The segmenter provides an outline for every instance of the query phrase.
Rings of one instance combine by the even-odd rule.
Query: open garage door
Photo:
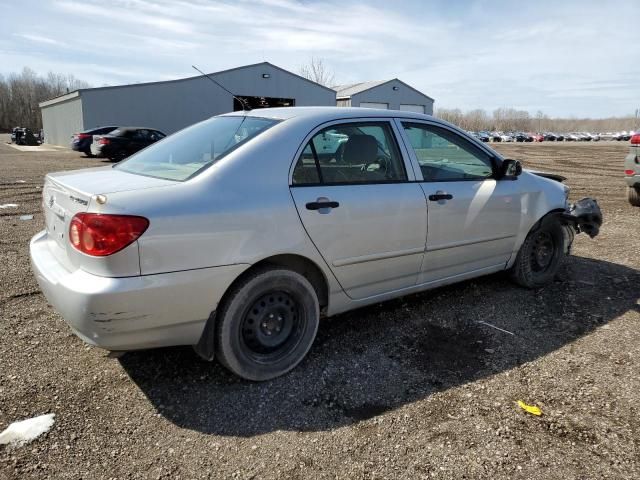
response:
[[[400,104],[400,110],[402,111],[406,111],[425,114],[425,106],[423,105],[409,104]]]
[[[281,107],[288,107],[295,106],[295,99],[287,98],[262,97],[250,96],[240,96],[239,98],[251,109]],[[234,111],[239,111],[243,110],[243,106],[237,98],[234,98]]]
[[[388,103],[365,102],[361,102],[359,106],[363,108],[388,109],[389,108]]]

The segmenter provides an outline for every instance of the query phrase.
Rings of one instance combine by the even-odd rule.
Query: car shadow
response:
[[[495,275],[394,300],[333,317],[322,322],[315,343],[306,359],[289,374],[268,382],[254,383],[238,379],[218,364],[201,361],[190,348],[171,348],[127,353],[119,359],[124,369],[149,399],[161,415],[180,427],[218,435],[251,436],[278,430],[312,431],[333,429],[364,420],[446,389],[504,371],[533,360],[572,342],[630,310],[640,310],[640,271],[609,262],[570,256],[553,284],[536,291],[517,288],[503,275]],[[484,322],[515,334],[509,334],[479,322]]]

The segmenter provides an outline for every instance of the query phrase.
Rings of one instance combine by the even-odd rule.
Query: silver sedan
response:
[[[216,358],[234,373],[249,380],[268,380],[294,368],[311,348],[321,318],[377,302],[507,269],[518,284],[536,289],[552,280],[577,231],[596,235],[602,219],[597,203],[588,199],[569,206],[568,188],[555,177],[524,171],[518,162],[502,156],[456,127],[426,115],[398,111],[319,107],[266,109],[216,116],[174,134],[114,166],[47,174],[42,196],[47,228],[30,241],[32,268],[47,299],[82,340],[113,351],[191,344],[204,359]]]

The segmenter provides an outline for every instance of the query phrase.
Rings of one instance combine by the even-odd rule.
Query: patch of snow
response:
[[[0,209],[13,208],[17,208],[18,206],[18,204],[14,204],[10,203],[8,204],[4,204],[0,205]]]
[[[0,434],[0,445],[4,445],[20,446],[30,442],[50,430],[54,423],[55,414],[47,414],[29,419],[12,423],[9,427]]]

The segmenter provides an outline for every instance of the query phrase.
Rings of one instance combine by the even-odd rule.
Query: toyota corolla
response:
[[[217,359],[233,373],[250,380],[266,380],[288,372],[303,359],[313,342],[321,318],[384,300],[500,271],[508,271],[518,284],[534,289],[551,282],[578,231],[595,237],[602,220],[597,203],[589,198],[570,206],[567,187],[557,177],[522,170],[518,161],[507,159],[451,124],[421,114],[397,111],[318,107],[265,109],[216,116],[172,135],[116,165],[47,175],[42,194],[47,228],[30,240],[31,264],[46,298],[82,340],[109,350],[129,350],[191,344],[204,359]]]

